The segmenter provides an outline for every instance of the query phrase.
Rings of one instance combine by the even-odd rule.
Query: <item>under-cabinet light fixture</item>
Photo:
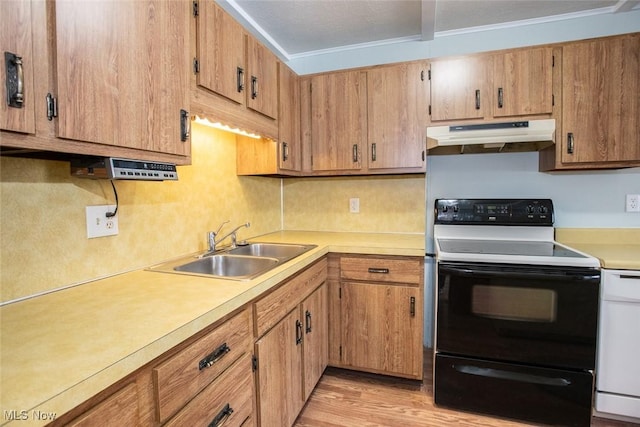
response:
[[[202,118],[196,115],[194,122],[200,124],[210,127],[245,136],[256,139],[260,139],[262,137],[259,135],[254,133],[248,132],[238,128],[233,128],[227,125],[223,124],[219,122],[213,122],[206,118]]]

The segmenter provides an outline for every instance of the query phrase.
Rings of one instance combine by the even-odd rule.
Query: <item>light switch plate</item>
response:
[[[350,198],[349,202],[350,212],[353,213],[359,213],[360,209],[359,208],[359,198]]]
[[[119,231],[118,224],[118,216],[108,217],[105,215],[109,212],[114,212],[116,208],[116,205],[102,205],[98,206],[86,206],[86,215],[87,237],[92,238],[107,236],[117,235]]]

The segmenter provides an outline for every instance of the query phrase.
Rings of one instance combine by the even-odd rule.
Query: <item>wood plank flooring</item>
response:
[[[446,409],[434,406],[432,385],[431,350],[425,352],[425,380],[421,382],[400,379],[333,368],[328,368],[295,423],[294,427],[424,427],[447,426],[475,426],[498,427],[532,426],[537,425]],[[637,426],[639,425],[593,417],[591,427],[610,427]]]

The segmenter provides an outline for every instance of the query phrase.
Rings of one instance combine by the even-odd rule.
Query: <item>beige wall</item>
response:
[[[120,204],[118,212],[120,232],[118,236],[86,239],[85,206],[115,203],[110,181],[70,178],[68,162],[46,161],[0,157],[0,226],[1,238],[0,261],[0,301],[7,301],[72,284],[145,266],[187,253],[205,249],[205,233],[229,218],[233,226],[250,220],[251,228],[240,232],[238,237],[245,238],[279,230],[281,226],[281,179],[235,176],[235,137],[231,134],[194,125],[192,143],[193,165],[179,168],[179,182],[136,182],[116,181]]]
[[[425,175],[317,178],[288,179],[284,181],[284,228],[288,230],[300,230],[419,233],[425,233]],[[349,200],[352,196],[360,199],[360,214],[349,213]]]
[[[250,220],[252,228],[240,231],[239,238],[249,238],[281,229],[281,219],[286,230],[424,233],[425,228],[424,175],[365,177],[280,179],[260,177],[237,177],[236,170],[235,136],[194,124],[192,143],[193,165],[179,168],[179,182],[138,182],[116,181],[120,204],[118,212],[120,232],[118,236],[86,239],[85,205],[114,204],[114,196],[109,181],[70,178],[68,162],[0,157],[0,303],[142,267],[206,248],[205,233],[229,218],[234,226]],[[350,197],[360,197],[360,214],[349,214]],[[281,213],[281,181],[284,188],[284,219]]]

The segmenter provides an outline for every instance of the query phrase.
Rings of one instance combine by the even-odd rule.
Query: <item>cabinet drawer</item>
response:
[[[423,260],[420,258],[382,257],[358,257],[342,256],[340,259],[340,275],[341,279],[370,281],[379,282],[393,282],[407,284],[421,285],[423,280]]]
[[[288,313],[327,279],[327,260],[324,258],[309,267],[300,274],[287,282],[271,293],[254,304],[255,310],[256,332],[258,338],[270,329],[283,318]]]
[[[87,427],[99,425],[108,427],[111,426],[115,427],[129,425],[139,425],[138,412],[138,398],[136,384],[131,383],[126,386],[73,421],[67,426],[74,427]]]
[[[171,358],[153,369],[154,389],[158,413],[158,419],[162,422],[174,414],[198,393],[209,384],[236,360],[250,348],[251,322],[250,311],[247,309],[224,323]]]
[[[173,418],[165,426],[187,426],[204,425],[232,427],[245,425],[245,421],[252,415],[253,405],[253,387],[251,361],[251,356],[247,354],[239,360],[216,380],[208,386],[191,401]]]

